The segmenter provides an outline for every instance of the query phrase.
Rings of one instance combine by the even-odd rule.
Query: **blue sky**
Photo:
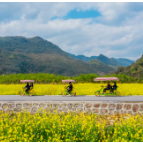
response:
[[[69,10],[69,14],[68,12],[67,15],[63,18],[66,19],[72,19],[87,18],[95,18],[99,16],[101,16],[100,12],[96,11],[98,10],[90,9],[85,11],[74,9],[70,11]]]
[[[23,36],[28,38],[36,36],[39,36],[59,46],[63,50],[71,53],[77,55],[93,56],[97,56],[100,54],[104,54],[105,56],[117,58],[126,58],[136,60],[142,56],[143,52],[143,2],[134,3],[128,2],[123,3],[121,2],[82,2],[75,3],[73,2],[48,2],[42,3],[38,2],[28,3],[29,2],[22,3],[18,2],[4,3],[0,2],[0,37],[9,36]]]

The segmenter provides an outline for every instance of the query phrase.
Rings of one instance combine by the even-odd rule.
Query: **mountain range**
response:
[[[97,60],[102,62],[103,63],[107,64],[105,65],[114,66],[118,66],[116,67],[121,66],[122,66],[126,67],[130,65],[135,62],[135,61],[123,58],[119,58],[117,59],[113,58],[109,58],[105,56],[102,54],[98,55],[100,56],[95,56],[87,57],[83,55],[77,55],[77,56],[73,54],[68,53],[69,55],[75,59],[77,59],[81,60],[85,62],[89,62],[90,63],[89,61],[91,60],[94,61],[92,60],[96,59],[95,62],[97,62]]]
[[[121,64],[116,60],[122,61],[126,61],[126,64],[132,62],[134,62],[133,61],[125,59],[117,59],[109,58],[103,55],[88,57],[81,55],[77,56],[69,54],[62,50],[56,45],[52,43],[37,36],[32,38],[27,38],[20,36],[10,37],[12,36],[8,36],[6,37],[0,37],[0,74],[21,73],[52,73],[58,75],[72,76],[76,76],[80,74],[94,73],[98,74],[103,75],[107,73],[115,71],[116,67],[119,67]]]
[[[68,76],[75,76],[81,74],[93,73],[102,74],[108,73],[115,70],[111,67],[110,66],[106,65],[89,64],[81,60],[76,60],[68,54],[59,48],[59,47],[52,43],[37,36],[32,38],[27,38],[19,36],[12,37],[8,36],[6,37],[0,37],[0,74],[21,73],[52,73],[58,75],[58,74]]]

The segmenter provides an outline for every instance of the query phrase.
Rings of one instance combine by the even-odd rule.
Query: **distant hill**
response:
[[[52,43],[37,36],[32,38],[27,38],[19,36],[13,37],[7,36],[9,37],[0,37],[0,74],[21,73],[52,73],[58,75],[58,74],[68,76],[75,76],[80,74],[93,73],[103,74],[108,73],[115,70],[113,68],[106,65],[102,65],[98,66],[98,64],[94,64],[94,65],[86,63],[85,62],[80,60],[76,60],[57,46]]]
[[[98,57],[96,56],[87,57],[83,55],[77,55],[77,56],[73,54],[68,53],[69,55],[75,59],[77,59],[81,60],[85,62],[88,62],[89,60],[96,59]]]
[[[127,59],[120,58],[116,59],[114,58],[110,58],[113,59],[122,66],[126,67],[130,65],[135,62],[135,61]]]
[[[94,64],[100,65],[98,66],[103,65],[105,66],[106,64],[96,59],[91,59],[93,60],[90,60],[86,63],[91,64],[93,65]]]
[[[99,66],[102,66],[100,65],[104,66],[103,65],[106,66],[108,65],[106,65],[106,64],[96,59],[92,59],[94,60],[90,60],[86,63],[90,64],[95,65],[95,64]],[[109,65],[108,66],[109,67],[114,68],[112,69],[117,70],[119,66],[115,66]]]
[[[131,77],[133,77],[137,79],[143,79],[143,56],[134,63],[127,67],[121,67],[123,66],[119,67],[115,72],[112,73],[119,74],[123,74],[127,75]]]
[[[98,55],[100,56],[95,56],[87,57],[83,55],[77,55],[77,56],[73,54],[68,53],[69,55],[75,59],[77,59],[87,62],[91,60],[96,59],[106,64],[107,65],[109,65],[115,68],[117,68],[119,66],[124,66],[125,67],[131,65],[133,63],[135,62],[132,60],[121,58],[116,59],[114,58],[109,58],[105,56],[102,54]]]
[[[109,58],[101,54],[97,57],[97,61],[98,60],[106,64],[106,65],[119,66],[121,65],[117,63],[116,60],[112,59]]]

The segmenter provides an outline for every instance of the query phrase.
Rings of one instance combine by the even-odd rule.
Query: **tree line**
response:
[[[94,83],[94,78],[99,77],[101,76],[99,75],[94,73],[86,74],[81,74],[78,76],[73,77],[67,76],[58,75],[46,73],[35,73],[23,74],[19,73],[19,74],[0,75],[0,84],[7,84],[16,83],[20,83],[20,80],[24,80],[28,79],[30,80],[34,80],[35,83],[62,83],[62,80],[68,79],[72,79],[76,81],[76,83],[85,83],[89,82]],[[102,77],[115,77],[119,78],[119,81],[116,82],[120,83],[143,83],[143,79],[136,79],[133,77],[128,76],[123,74],[114,74],[110,75],[105,75]],[[99,81],[95,83],[106,83],[106,80],[105,82],[103,81]]]

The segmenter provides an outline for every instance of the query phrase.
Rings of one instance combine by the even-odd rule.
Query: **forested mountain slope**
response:
[[[143,56],[140,58],[134,63],[127,67],[119,67],[118,70],[117,70],[114,72],[112,73],[119,74],[124,74],[129,76],[132,77],[139,79],[143,79]]]
[[[39,37],[27,38],[19,36],[15,36],[17,37],[0,37],[0,74],[21,73],[52,73],[57,75],[59,74],[69,76],[75,76],[80,74],[93,73],[99,73],[97,74],[104,73],[109,73],[110,71],[114,71],[114,69],[110,67],[103,65],[100,66],[96,65],[92,65],[84,62],[80,60],[76,60],[73,58],[68,54],[52,43]]]

